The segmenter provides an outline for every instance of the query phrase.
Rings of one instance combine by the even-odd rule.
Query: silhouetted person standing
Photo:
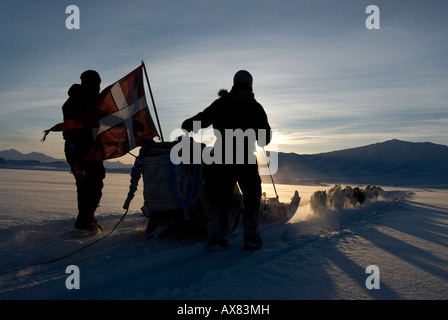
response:
[[[101,232],[102,226],[98,224],[95,216],[95,212],[102,196],[103,180],[105,177],[105,169],[102,161],[92,163],[76,164],[88,154],[94,142],[93,132],[91,128],[78,128],[69,130],[63,133],[65,144],[65,154],[67,162],[69,163],[76,180],[78,207],[78,215],[75,224],[76,236],[87,236],[96,234]],[[62,107],[64,120],[71,117],[81,111],[87,111],[94,106],[95,101],[99,95],[101,79],[98,73],[92,70],[87,70],[81,74],[81,84],[73,84],[68,92],[69,98]]]
[[[217,140],[214,147],[216,152],[221,150],[221,163],[214,163],[206,167],[205,195],[211,208],[209,242],[211,251],[227,248],[228,244],[226,237],[228,216],[231,209],[234,190],[237,182],[243,195],[244,210],[243,214],[244,230],[244,248],[248,250],[261,249],[262,241],[258,231],[258,225],[261,195],[261,179],[259,175],[257,161],[252,156],[255,151],[255,139],[262,148],[269,143],[271,138],[271,129],[265,112],[262,106],[255,100],[252,87],[253,81],[251,74],[243,69],[235,73],[233,86],[230,92],[223,90],[219,92],[220,98],[216,100],[202,112],[184,121],[181,128],[190,132],[197,128],[194,122],[200,121],[200,128],[206,128],[213,124],[214,130],[218,131]],[[230,131],[248,132],[252,130],[255,134],[252,142],[250,138],[244,139],[244,148],[236,145],[241,139],[230,137],[225,134]],[[261,132],[265,134],[263,138],[257,136]],[[217,145],[223,148],[217,151]]]

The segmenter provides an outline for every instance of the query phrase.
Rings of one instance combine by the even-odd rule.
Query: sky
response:
[[[69,1],[3,0],[0,4],[0,18],[2,29],[0,37],[0,150],[13,148],[23,153],[42,152],[56,158],[64,158],[62,135],[58,132],[50,134],[44,144],[40,142],[44,130],[62,121],[62,106],[72,83],[80,83],[79,75],[88,68],[100,72],[103,88],[113,83],[140,65],[143,59],[147,68],[151,87],[165,140],[188,118],[203,110],[215,100],[220,89],[231,89],[234,74],[241,69],[247,70],[253,75],[255,97],[265,110],[272,128],[277,130],[278,151],[311,154],[351,148],[393,139],[448,145],[448,20],[446,16],[448,1],[382,0],[168,0],[159,1],[147,0],[73,0]],[[70,4],[79,7],[79,29],[67,29],[66,21],[70,14],[65,11]],[[377,5],[379,29],[370,29],[365,26],[372,13],[365,10],[370,5]],[[155,114],[147,91],[150,113]]]

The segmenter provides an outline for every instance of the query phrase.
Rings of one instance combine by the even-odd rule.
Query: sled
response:
[[[297,211],[301,199],[297,190],[295,192],[289,204],[284,203],[279,201],[278,197],[267,197],[265,192],[262,193],[259,217],[259,228],[263,229],[268,226],[272,226],[286,223],[292,219]],[[228,228],[228,233],[230,234],[238,229],[242,229],[243,225],[243,207],[236,209],[235,202],[229,215]]]
[[[147,146],[141,157],[142,167],[144,205],[141,209],[147,220],[145,233],[148,238],[173,237],[179,239],[187,239],[206,240],[208,235],[208,218],[210,214],[206,199],[203,192],[204,182],[204,175],[201,164],[182,164],[174,165],[170,159],[170,153],[173,143],[159,143],[153,142]],[[281,203],[278,198],[268,198],[264,192],[261,199],[259,222],[260,229],[265,226],[286,223],[294,216],[300,203],[299,195],[296,190],[289,204]],[[242,227],[243,212],[242,197],[239,188],[235,188],[232,208],[229,214],[228,229],[229,234]]]
[[[297,190],[296,190],[289,204],[281,203],[278,198],[267,198],[265,193],[262,194],[261,202],[259,226],[271,225],[276,224],[282,224],[287,222],[293,218],[298,209],[301,199]]]

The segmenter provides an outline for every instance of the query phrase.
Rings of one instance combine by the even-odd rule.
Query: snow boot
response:
[[[79,227],[75,228],[75,237],[86,237],[95,235],[101,233],[103,228],[101,224],[100,226],[95,220],[90,226],[84,227]]]
[[[258,250],[262,248],[262,239],[257,235],[249,238],[245,238],[245,242],[243,247],[245,251],[246,250]]]
[[[103,227],[102,225],[98,223],[96,217],[93,223],[99,230],[101,232],[102,232],[104,228]]]
[[[225,239],[210,239],[208,242],[208,247],[210,252],[214,252],[223,251],[229,248],[229,244],[227,240]]]

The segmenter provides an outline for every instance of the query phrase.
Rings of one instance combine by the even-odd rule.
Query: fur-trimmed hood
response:
[[[242,102],[255,99],[253,92],[250,90],[241,90],[235,89],[235,87],[234,86],[230,92],[226,89],[222,89],[218,92],[218,96],[221,98],[229,98],[236,101],[241,102]]]

